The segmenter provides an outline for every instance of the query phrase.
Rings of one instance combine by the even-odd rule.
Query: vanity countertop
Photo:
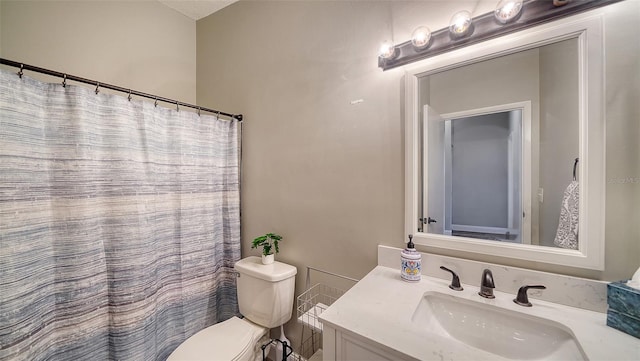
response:
[[[529,295],[534,307],[523,307],[511,302],[516,295],[495,291],[496,299],[484,299],[478,295],[479,286],[463,284],[464,291],[454,291],[448,288],[449,281],[425,276],[418,283],[409,283],[401,280],[399,270],[382,266],[378,266],[320,315],[321,322],[337,330],[349,332],[374,342],[382,347],[406,355],[406,359],[429,360],[493,360],[500,359],[497,355],[457,342],[451,338],[429,333],[424,330],[417,330],[412,321],[415,311],[426,292],[433,291],[495,306],[513,311],[554,321],[566,326],[575,336],[586,356],[590,360],[640,360],[640,340],[610,327],[606,326],[606,314],[538,300]]]

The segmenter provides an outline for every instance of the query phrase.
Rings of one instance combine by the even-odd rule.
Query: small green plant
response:
[[[266,256],[274,253],[272,249],[275,249],[275,253],[279,253],[279,249],[278,242],[282,240],[282,236],[272,233],[268,233],[254,239],[251,247],[252,249],[261,246],[263,247],[262,254]]]

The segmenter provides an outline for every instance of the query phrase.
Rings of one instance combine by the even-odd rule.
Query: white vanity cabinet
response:
[[[378,361],[393,361],[416,360],[395,350],[390,349],[371,340],[361,337],[350,332],[333,328],[328,326],[324,326],[323,337],[323,361],[353,361],[357,360]]]

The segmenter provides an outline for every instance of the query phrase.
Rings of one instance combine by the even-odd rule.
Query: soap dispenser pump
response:
[[[415,250],[414,244],[412,241],[413,235],[409,234],[409,241],[406,248],[401,252],[401,279],[408,282],[416,282],[420,281],[421,277],[421,254]]]

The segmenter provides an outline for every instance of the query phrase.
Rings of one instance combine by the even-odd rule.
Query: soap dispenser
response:
[[[401,279],[408,282],[416,282],[420,281],[421,277],[421,254],[415,250],[414,245],[412,241],[413,235],[410,234],[406,249],[401,252]]]

